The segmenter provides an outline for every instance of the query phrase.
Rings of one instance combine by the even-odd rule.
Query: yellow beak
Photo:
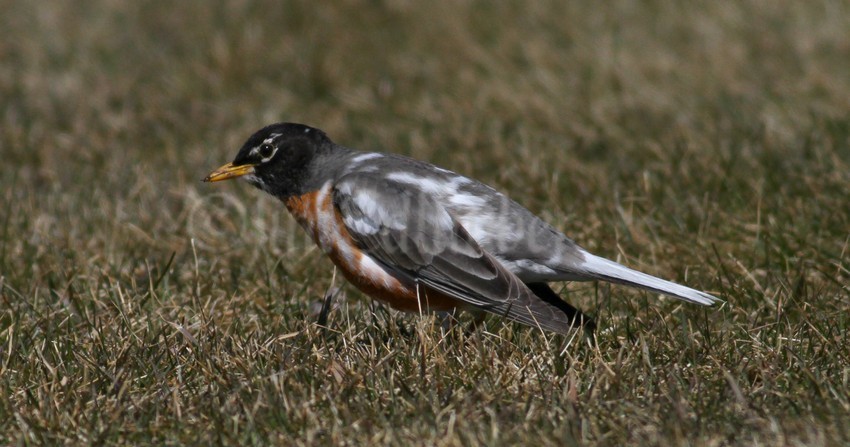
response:
[[[254,171],[254,165],[250,165],[250,164],[235,166],[231,163],[228,163],[213,171],[202,180],[205,182],[216,182],[230,179],[253,173]]]

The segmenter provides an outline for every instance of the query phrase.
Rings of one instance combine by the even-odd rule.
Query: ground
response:
[[[203,1],[5,1],[0,16],[0,148],[0,444],[244,444],[325,445],[836,445],[850,442],[850,7],[847,1],[609,2]],[[485,181],[522,203],[592,251],[641,270],[714,293],[726,302],[718,308],[704,308],[621,287],[590,283],[559,284],[560,294],[596,318],[600,329],[595,347],[580,333],[557,337],[490,317],[481,329],[467,333],[465,320],[443,335],[435,318],[400,314],[375,305],[341,280],[277,202],[244,183],[202,184],[200,178],[232,158],[249,133],[275,120],[318,126],[344,146],[412,155]],[[315,324],[318,303],[341,287],[326,329]]]

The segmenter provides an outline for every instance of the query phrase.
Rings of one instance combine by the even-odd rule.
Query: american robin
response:
[[[214,182],[239,177],[279,199],[349,281],[366,294],[397,309],[410,312],[467,310],[481,314],[482,310],[530,326],[561,333],[579,325],[592,329],[594,322],[559,297],[547,283],[554,281],[581,281],[598,280],[635,287],[703,305],[711,305],[719,299],[709,294],[646,274],[592,254],[517,203],[496,190],[473,179],[427,163],[394,154],[357,151],[334,143],[323,131],[302,124],[278,123],[261,128],[246,141],[232,162],[212,171],[203,181]]]

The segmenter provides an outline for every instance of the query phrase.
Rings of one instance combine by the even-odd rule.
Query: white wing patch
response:
[[[448,185],[435,179],[427,178],[419,176],[406,172],[395,172],[387,175],[386,179],[417,187],[424,192],[431,194],[446,194]]]
[[[443,207],[439,207],[439,210],[436,215],[429,217],[437,219],[437,228],[446,231],[451,231],[454,225],[453,220],[451,216]]]
[[[502,243],[513,243],[521,235],[514,232],[506,232],[502,225],[502,220],[496,218],[489,212],[478,210],[469,209],[465,210],[455,210],[456,217],[461,224],[475,241],[484,248],[498,254],[500,250],[489,250],[495,244]],[[494,238],[501,238],[495,241]]]
[[[352,194],[352,199],[355,204],[361,211],[364,215],[372,218],[374,222],[359,221],[358,225],[362,227],[366,225],[374,229],[367,234],[372,234],[378,231],[377,225],[382,225],[395,230],[402,230],[406,229],[406,223],[398,220],[388,212],[386,208],[367,193],[363,192],[356,192]]]
[[[344,221],[345,225],[357,233],[370,235],[374,235],[378,232],[380,228],[376,226],[371,222],[361,219],[349,216],[345,216]]]
[[[456,193],[449,196],[448,200],[450,204],[458,207],[471,208],[479,208],[484,206],[487,204],[487,200],[481,197],[470,194],[464,193]]]
[[[351,164],[361,164],[366,161],[378,159],[383,157],[383,155],[379,153],[365,153],[356,156],[351,159]]]
[[[504,259],[498,256],[494,256],[500,263],[524,282],[550,281],[559,276],[559,273],[547,266],[527,259],[509,260]]]
[[[437,179],[420,176],[407,172],[395,172],[387,174],[386,179],[418,187],[422,190],[427,193],[444,196],[452,196],[459,193],[460,186],[472,183],[472,180],[462,176],[456,175],[447,181],[442,181],[442,179]]]
[[[471,184],[472,180],[466,177],[461,176],[455,174],[455,175],[449,182],[450,186],[455,189],[459,187],[464,185]]]

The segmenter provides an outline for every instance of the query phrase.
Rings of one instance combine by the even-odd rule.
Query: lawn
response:
[[[837,445],[850,443],[850,6],[847,1],[612,2],[348,1],[0,1],[0,409],[0,444],[427,445]],[[561,295],[597,319],[599,330],[595,346],[582,336],[545,334],[495,318],[471,333],[463,323],[443,334],[438,318],[396,313],[372,302],[343,281],[278,203],[242,182],[200,183],[210,170],[232,159],[242,142],[256,129],[274,121],[296,121],[322,128],[341,145],[413,156],[482,180],[513,197],[591,251],[641,270],[711,292],[726,301],[721,307],[702,308],[619,286],[590,283],[558,284]],[[317,310],[328,293],[338,294],[326,328],[316,324]]]

